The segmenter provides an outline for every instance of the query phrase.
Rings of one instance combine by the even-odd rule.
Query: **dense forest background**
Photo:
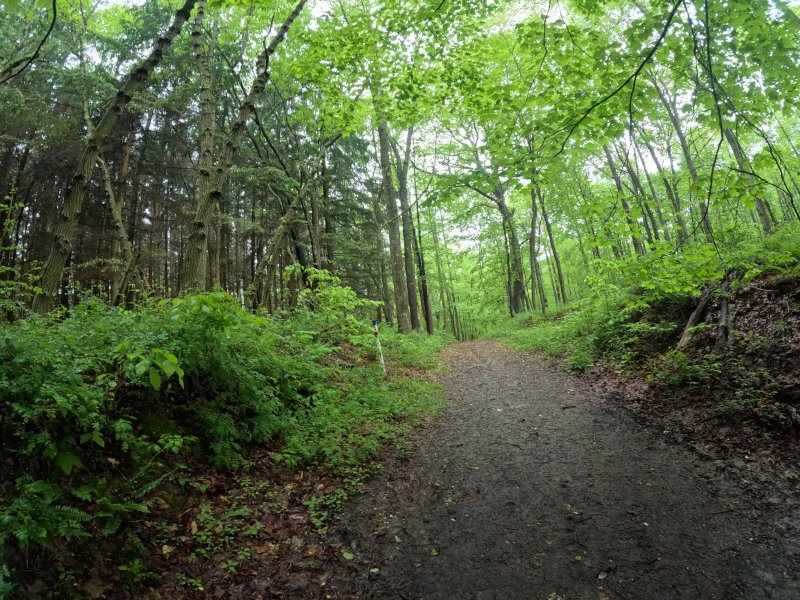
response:
[[[781,244],[764,242],[774,232],[781,241],[798,221],[797,85],[798,17],[786,2],[562,2],[538,5],[476,2],[290,5],[187,2],[176,14],[170,37],[162,38],[176,7],[158,1],[135,6],[86,2],[57,3],[58,16],[49,32],[52,8],[24,2],[3,16],[2,153],[3,302],[7,312],[32,304],[37,311],[75,304],[86,290],[117,304],[147,295],[170,296],[220,287],[251,307],[274,309],[289,304],[303,277],[287,282],[280,276],[289,264],[331,269],[363,297],[383,301],[382,318],[404,329],[449,328],[461,304],[477,325],[503,305],[511,313],[560,307],[605,288],[638,283],[659,293],[685,288],[751,261],[757,246],[763,260],[780,262]],[[30,64],[26,62],[45,34],[48,38]]]
[[[581,372],[601,360],[648,370],[661,383],[708,386],[723,377],[729,414],[753,409],[764,419],[796,424],[797,374],[790,354],[798,322],[794,283],[780,282],[781,312],[758,317],[763,336],[736,334],[749,323],[733,307],[755,303],[763,276],[796,277],[800,260],[800,8],[788,0],[419,0],[272,2],[237,0],[0,0],[0,378],[2,442],[15,459],[2,466],[0,540],[8,548],[0,569],[0,594],[33,586],[35,566],[58,556],[58,577],[78,577],[60,544],[93,536],[112,539],[131,516],[153,508],[145,501],[180,468],[178,456],[228,470],[252,464],[251,448],[269,446],[273,462],[291,466],[322,464],[348,474],[392,434],[395,416],[430,412],[431,387],[406,379],[380,378],[367,321],[384,323],[390,368],[412,370],[433,365],[431,355],[451,336],[461,340],[489,334],[563,355],[569,368]],[[123,565],[136,585],[142,547],[131,545]],[[777,338],[782,363],[761,360]],[[760,305],[778,301],[764,291]],[[646,364],[648,350],[664,354]]]

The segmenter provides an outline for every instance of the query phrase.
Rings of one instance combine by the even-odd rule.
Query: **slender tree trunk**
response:
[[[660,161],[651,144],[645,139],[643,142],[657,169],[665,189],[665,191],[673,209],[673,214],[678,225],[678,231],[679,243],[688,239],[688,232],[684,218],[679,196],[671,184],[666,172],[662,166]]]
[[[731,129],[726,127],[724,130],[724,135],[730,146],[740,171],[747,172],[746,177],[748,192],[755,200],[756,210],[765,235],[772,233],[773,225],[766,207],[756,186],[751,166],[736,135]]]
[[[324,256],[322,267],[332,272],[334,270],[335,260],[334,221],[331,210],[330,189],[330,176],[328,172],[326,154],[323,154],[321,168],[322,194],[324,218],[324,234],[322,242],[322,249]]]
[[[116,199],[117,209],[121,219],[125,205],[127,186],[127,181],[130,169],[130,160],[136,136],[137,122],[135,119],[134,123],[130,129],[123,153],[121,164],[117,180],[114,186],[114,195]],[[120,274],[116,271],[112,272],[111,287],[111,298],[117,298],[121,280]],[[121,249],[120,243],[116,235],[112,245],[112,256],[119,256]],[[125,232],[126,240],[130,241],[127,237],[127,232]]]
[[[392,178],[392,173],[390,157],[390,141],[388,127],[385,118],[381,113],[379,117],[378,131],[379,141],[380,164],[382,175],[382,189],[386,211],[386,224],[389,235],[392,281],[393,281],[396,315],[399,331],[406,334],[412,330],[409,303],[409,292],[404,275],[404,262],[400,239],[399,217],[397,207],[396,192]]]
[[[529,237],[529,257],[531,276],[531,297],[534,310],[536,307],[537,273],[538,262],[537,243],[538,213],[538,206],[535,188],[531,186],[530,190],[531,202],[531,221]],[[543,303],[541,308],[544,309]]]
[[[492,196],[502,216],[503,225],[507,232],[508,240],[507,256],[509,261],[510,283],[510,300],[512,315],[520,314],[525,311],[525,280],[520,248],[513,217],[514,211],[509,208],[505,201],[505,192],[498,184]]]
[[[638,166],[632,163],[627,153],[623,153],[621,149],[617,148],[618,157],[620,157],[627,172],[633,187],[633,193],[643,213],[645,229],[650,246],[652,247],[655,241],[660,241],[659,229],[652,211],[646,199],[646,194],[641,181],[638,170]]]
[[[639,169],[638,164],[641,163],[641,171],[644,172],[650,193],[656,208],[656,213],[658,217],[658,226],[657,228],[654,220],[654,225],[657,233],[659,226],[663,233],[664,239],[669,243],[671,236],[662,212],[661,201],[650,174],[647,170],[642,153],[638,145],[634,141],[633,145],[635,153],[635,158],[637,158],[636,168]]]
[[[609,146],[607,144],[603,146],[608,165],[615,183],[623,209],[626,215],[626,221],[628,225],[631,237],[632,244],[637,255],[641,256],[646,253],[639,237],[638,229],[631,217],[631,208],[627,201],[626,196],[619,173],[613,160]]]
[[[414,238],[412,220],[409,203],[408,178],[413,130],[413,126],[407,131],[405,147],[405,156],[401,156],[396,143],[391,139],[392,147],[396,161],[396,172],[398,183],[398,196],[400,203],[402,226],[404,267],[406,276],[406,284],[409,302],[410,317],[412,330],[416,331],[420,329],[419,306],[417,299],[417,286],[412,247]]]
[[[502,222],[504,249],[506,273],[506,294],[508,301],[508,306],[511,318],[515,316],[515,311],[513,291],[512,292],[513,278],[512,273],[507,225],[505,219]]]
[[[381,293],[384,306],[384,313],[387,324],[393,324],[394,318],[394,313],[392,299],[388,283],[385,259],[386,254],[383,234],[381,223],[384,220],[379,199],[374,197],[372,200],[372,212],[374,228],[374,238],[376,242],[375,246],[381,287]]]
[[[146,87],[153,71],[160,63],[189,16],[197,0],[185,0],[183,6],[175,12],[171,26],[158,40],[149,56],[132,70],[120,87],[116,95],[104,112],[93,133],[88,136],[86,145],[78,161],[78,165],[73,175],[66,195],[67,199],[61,211],[54,233],[51,251],[43,266],[40,281],[41,292],[36,295],[33,302],[33,311],[41,313],[48,312],[54,305],[58,288],[61,281],[64,269],[71,254],[83,203],[95,164],[105,141],[116,125],[120,116],[134,95]]]
[[[673,126],[679,141],[686,165],[693,183],[697,183],[698,177],[697,172],[692,155],[681,124],[678,113],[673,101],[668,96],[666,90],[661,87],[654,78],[650,80],[654,86]],[[704,204],[700,207],[700,220],[702,228],[708,241],[713,241],[713,231],[708,214],[709,207]]]
[[[193,291],[201,290],[205,287],[207,267],[207,249],[208,229],[214,205],[221,204],[230,164],[238,151],[239,144],[247,129],[247,125],[255,111],[255,103],[265,89],[270,77],[269,63],[277,48],[284,40],[291,26],[300,14],[307,0],[300,0],[261,54],[257,68],[257,74],[246,97],[239,108],[230,130],[223,144],[215,165],[208,176],[206,188],[198,193],[197,209],[190,233],[186,273],[186,288]]]
[[[546,228],[558,279],[558,284],[560,292],[560,296],[562,304],[566,304],[568,300],[566,289],[564,276],[559,255],[555,242],[550,221],[547,212],[543,194],[538,184],[536,188],[542,212],[542,218],[545,224]]]
[[[423,313],[426,326],[426,330],[429,335],[434,334],[434,325],[428,287],[426,267],[422,243],[421,221],[419,211],[419,202],[417,198],[416,207],[417,216],[416,233],[414,240],[414,249],[417,260],[417,264],[419,272],[419,291],[423,309]]]
[[[434,245],[434,256],[437,273],[438,286],[439,292],[439,297],[442,309],[443,329],[446,332],[451,331],[449,310],[446,295],[446,281],[443,270],[440,245],[439,240],[438,228],[436,222],[436,215],[434,214],[431,220],[433,241]]]

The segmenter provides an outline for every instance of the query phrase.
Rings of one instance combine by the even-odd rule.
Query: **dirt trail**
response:
[[[444,355],[452,370],[442,378],[451,403],[441,416],[413,442],[411,455],[388,463],[383,473],[368,484],[366,493],[352,503],[333,534],[353,548],[352,576],[336,578],[322,597],[421,598],[429,600],[646,599],[800,599],[800,523],[796,509],[781,507],[759,517],[737,486],[722,479],[713,468],[682,449],[672,447],[620,409],[603,404],[584,382],[551,370],[531,355],[517,353],[489,340],[452,345]]]

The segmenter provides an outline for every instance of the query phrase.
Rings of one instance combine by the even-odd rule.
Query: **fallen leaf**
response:
[[[354,554],[348,551],[344,551],[343,553],[342,551],[342,557],[346,560],[353,560],[354,558]]]
[[[82,591],[86,594],[88,598],[95,599],[104,596],[109,585],[96,578],[93,578],[82,585]]]
[[[431,551],[431,556],[435,556],[434,557],[439,555],[439,553],[434,547]]]

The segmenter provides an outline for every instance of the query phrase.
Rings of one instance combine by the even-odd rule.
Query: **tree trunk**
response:
[[[625,169],[633,186],[634,195],[643,213],[645,229],[648,238],[648,242],[652,248],[654,241],[660,241],[660,236],[659,229],[652,211],[646,199],[646,194],[641,181],[638,170],[638,165],[632,163],[627,153],[623,154],[621,150],[617,148],[618,157],[622,159]]]
[[[426,331],[431,336],[434,332],[434,326],[429,294],[425,261],[422,245],[422,240],[421,223],[419,211],[419,201],[417,201],[416,206],[417,217],[416,232],[414,239],[414,250],[416,255],[419,274],[419,291],[423,309],[423,313],[426,326]]]
[[[621,179],[614,162],[608,144],[603,147],[609,167],[617,189],[623,209],[626,215],[626,219],[630,232],[632,244],[637,255],[641,256],[645,254],[645,251],[638,234],[638,230],[631,216],[631,209],[627,201]]]
[[[509,261],[510,283],[510,292],[509,296],[512,315],[520,314],[525,311],[526,306],[525,301],[524,274],[519,243],[513,219],[513,210],[509,209],[505,201],[505,192],[498,184],[492,197],[502,216],[503,225],[507,232],[508,242],[507,256]]]
[[[645,138],[643,142],[656,166],[665,189],[668,198],[673,208],[673,213],[679,229],[678,231],[679,243],[688,239],[688,232],[683,215],[680,199],[676,191],[673,187],[652,146]]]
[[[443,270],[441,255],[441,251],[438,234],[438,228],[436,222],[435,212],[431,220],[434,249],[434,256],[436,267],[439,292],[439,297],[442,309],[443,329],[446,332],[451,331],[450,324],[450,318],[446,294],[446,282]]]
[[[400,203],[402,226],[404,266],[406,277],[406,284],[409,302],[411,326],[414,331],[420,330],[419,306],[417,299],[417,286],[412,247],[414,238],[412,221],[409,204],[408,180],[413,126],[407,131],[405,147],[405,156],[401,156],[396,143],[390,139],[396,162],[396,173],[398,181],[398,195]]]
[[[537,184],[536,188],[542,212],[542,217],[545,224],[556,269],[562,304],[566,304],[568,300],[563,272],[559,255],[555,242],[550,221],[547,213],[543,193]]]
[[[636,166],[638,171],[638,164],[641,163],[641,170],[643,171],[651,193],[651,196],[656,207],[656,213],[658,217],[658,225],[663,233],[664,239],[669,243],[671,236],[662,212],[661,201],[649,172],[647,170],[642,153],[638,145],[634,141],[633,145],[635,153],[635,158],[637,158]],[[659,230],[656,227],[656,232]]]
[[[538,206],[535,188],[531,186],[530,190],[531,202],[531,222],[529,236],[529,257],[531,277],[531,292],[532,308],[536,310],[536,305],[538,265],[537,236],[538,222]],[[543,302],[539,302],[543,311],[545,307]]]
[[[378,127],[380,162],[382,177],[382,191],[384,199],[386,212],[386,225],[388,230],[389,238],[392,278],[398,327],[401,333],[409,333],[412,329],[409,302],[409,292],[404,275],[404,261],[400,239],[399,217],[397,207],[396,192],[392,178],[392,173],[390,157],[390,141],[387,123],[383,114],[378,115],[379,122]]]
[[[672,124],[678,138],[685,162],[689,171],[692,182],[697,183],[698,177],[696,169],[675,105],[668,96],[666,91],[652,77],[651,82],[655,88]],[[708,217],[708,206],[704,204],[700,207],[701,215],[701,225],[706,237],[709,242],[713,241],[713,232],[710,221]]]
[[[190,234],[186,273],[186,288],[192,291],[203,290],[206,282],[208,229],[213,208],[217,204],[221,205],[230,165],[238,150],[238,146],[247,129],[247,125],[255,111],[255,103],[265,88],[270,78],[269,62],[276,49],[285,38],[291,26],[300,14],[307,0],[300,0],[261,54],[257,68],[257,74],[245,98],[239,108],[230,130],[224,142],[215,166],[208,175],[206,189],[198,192],[197,208]]]
[[[132,70],[120,87],[116,95],[104,112],[93,133],[88,136],[86,145],[78,161],[78,165],[72,177],[64,205],[54,232],[51,251],[43,266],[40,281],[41,291],[34,297],[33,308],[35,312],[44,313],[53,308],[65,266],[71,254],[83,203],[95,164],[105,141],[116,125],[120,116],[135,94],[145,88],[153,71],[160,63],[189,16],[197,0],[185,0],[183,6],[177,10],[167,31],[159,38],[149,56]]]
[[[321,168],[322,198],[322,205],[324,224],[324,235],[322,239],[323,267],[332,272],[334,269],[335,253],[334,232],[334,221],[331,213],[330,198],[330,183],[327,162],[326,153],[323,153]]]
[[[736,135],[731,129],[726,127],[724,130],[724,135],[730,146],[740,171],[747,172],[745,175],[748,187],[748,193],[755,199],[756,210],[765,235],[772,233],[773,225],[764,203],[758,192],[752,172],[752,167],[749,162]]]

